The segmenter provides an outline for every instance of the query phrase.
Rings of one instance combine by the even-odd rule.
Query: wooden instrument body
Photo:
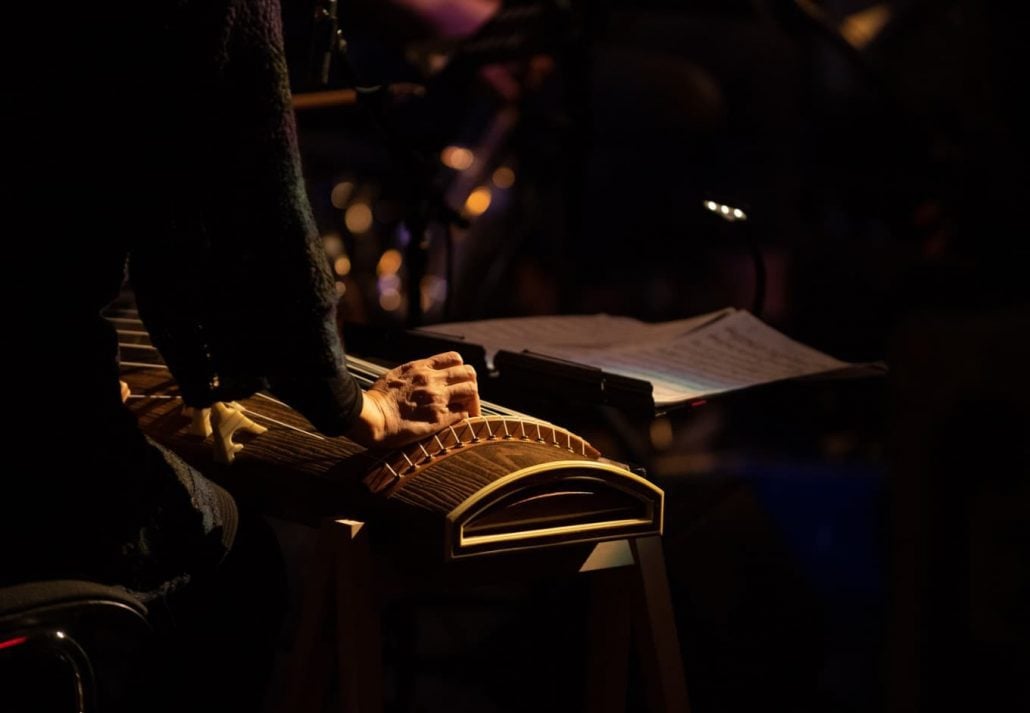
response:
[[[371,452],[344,438],[329,438],[317,433],[300,415],[281,402],[261,393],[240,403],[247,416],[269,429],[260,435],[244,437],[245,446],[230,464],[215,463],[209,441],[191,434],[173,378],[150,351],[150,361],[123,360],[122,375],[132,393],[129,403],[144,432],[241,498],[268,514],[313,524],[326,517],[359,519],[371,523],[381,538],[412,544],[438,562],[483,555],[662,533],[663,492],[623,466],[606,461],[583,439],[557,426],[487,404],[483,416],[469,419],[401,450]],[[139,350],[147,347],[123,343],[123,355],[140,359]]]

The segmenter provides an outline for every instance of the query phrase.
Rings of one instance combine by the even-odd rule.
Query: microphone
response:
[[[314,10],[309,71],[310,79],[315,86],[324,87],[328,85],[332,60],[337,48],[338,24],[338,0],[317,0]]]

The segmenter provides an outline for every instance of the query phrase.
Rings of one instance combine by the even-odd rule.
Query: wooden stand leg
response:
[[[334,593],[336,561],[332,531],[337,525],[333,522],[327,522],[321,528],[318,534],[314,554],[305,577],[299,621],[287,674],[286,694],[282,706],[282,713],[322,713],[328,687],[332,653],[332,640],[329,615],[331,599]]]
[[[336,544],[337,557],[336,578],[336,602],[337,644],[341,709],[348,713],[381,713],[383,709],[383,677],[381,631],[378,607],[375,597],[375,578],[365,523],[341,520],[333,534]]]
[[[628,664],[631,631],[629,613],[632,603],[629,594],[630,577],[635,569],[627,567],[592,573],[590,587],[589,653],[587,682],[586,709],[589,713],[624,713],[626,705]]]
[[[632,607],[637,645],[648,697],[652,710],[667,713],[688,713],[689,706],[680,650],[660,536],[641,537],[631,542],[636,561],[637,581],[634,588],[638,602]]]
[[[319,531],[315,552],[305,587],[299,625],[288,675],[288,687],[282,713],[324,713],[335,643],[339,688],[338,705],[341,713],[381,713],[383,706],[382,650],[378,608],[374,596],[374,573],[364,524],[356,521],[338,520],[326,522]]]
[[[384,703],[381,631],[375,588],[375,574],[364,523],[337,519],[322,526],[305,593],[290,672],[286,710],[290,713],[323,713],[332,655],[331,638],[335,638],[338,667],[339,705],[342,713],[382,713]],[[626,709],[629,641],[633,631],[651,708],[658,713],[689,713],[686,685],[660,538],[653,536],[628,541],[633,564],[604,560],[591,575],[591,642],[588,666],[587,710],[591,713],[613,713]],[[587,563],[582,571],[595,569]]]

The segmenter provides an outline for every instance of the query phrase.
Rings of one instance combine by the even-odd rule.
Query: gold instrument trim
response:
[[[612,531],[612,539],[625,537],[638,527],[660,535],[664,527],[664,492],[654,484],[623,467],[603,462],[580,460],[562,460],[538,464],[517,470],[484,487],[447,514],[446,556],[453,559],[469,554],[481,554],[482,548],[518,541],[524,542],[526,546],[541,547],[540,540],[557,537],[556,544],[566,544],[580,540],[598,541],[597,532]],[[639,500],[646,513],[644,517],[575,524],[486,535],[466,535],[465,528],[478,515],[496,503],[509,485],[522,481],[518,485],[525,485],[525,479],[534,475],[573,469],[616,474],[618,479],[597,479],[606,486],[639,497],[640,493],[627,485],[633,485],[657,496],[658,513],[652,501]],[[514,548],[503,548],[508,551]]]
[[[533,530],[529,531],[480,536],[465,536],[462,528],[459,534],[459,546],[464,547],[482,544],[489,544],[540,538],[557,535],[574,534],[583,534],[617,527],[622,528],[637,525],[649,525],[653,523],[652,518],[636,518],[630,519],[608,521],[586,525],[570,525]]]

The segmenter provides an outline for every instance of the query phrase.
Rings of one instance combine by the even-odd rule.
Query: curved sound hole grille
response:
[[[472,538],[503,534],[529,533],[533,531],[560,527],[597,525],[607,523],[648,520],[652,517],[649,504],[623,491],[616,490],[602,483],[580,482],[541,485],[514,493],[500,500],[465,523],[463,530],[465,537]]]

